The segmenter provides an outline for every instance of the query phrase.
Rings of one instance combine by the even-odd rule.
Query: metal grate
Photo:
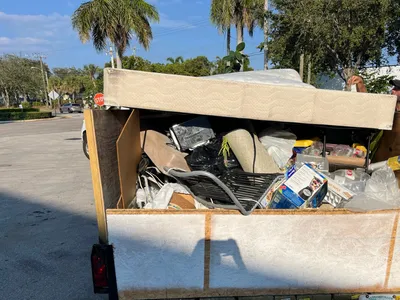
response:
[[[235,209],[240,210],[243,215],[248,215],[258,206],[269,187],[280,174],[260,174],[248,173],[236,170],[226,172],[219,178],[210,173],[203,171],[184,172],[169,169],[167,172],[188,189],[197,200],[203,204],[211,208],[218,208]]]

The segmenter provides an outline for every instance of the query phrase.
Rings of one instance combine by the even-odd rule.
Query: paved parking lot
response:
[[[79,114],[66,119],[0,124],[0,288],[0,299],[108,299],[103,295],[93,295],[90,268],[90,257],[91,245],[97,242],[97,230],[89,166],[89,162],[82,152],[82,143],[80,139],[80,131],[83,115]]]

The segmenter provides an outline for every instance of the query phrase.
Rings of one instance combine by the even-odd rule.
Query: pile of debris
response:
[[[140,209],[233,209],[238,210],[244,215],[249,215],[256,209],[290,209],[345,208],[363,211],[367,210],[395,208],[400,206],[400,191],[393,171],[400,169],[397,157],[386,162],[370,164],[370,145],[355,143],[351,145],[326,143],[318,138],[300,139],[289,128],[279,125],[263,122],[254,126],[253,122],[246,120],[219,118],[211,118],[200,116],[173,125],[163,130],[143,130],[141,134],[142,158],[138,168],[137,196],[130,206]],[[352,167],[341,168],[334,164],[341,160],[355,162]]]

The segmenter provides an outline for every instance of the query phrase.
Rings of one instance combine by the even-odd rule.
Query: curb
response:
[[[22,120],[18,120],[4,121],[0,121],[0,124],[17,123],[31,122],[42,121],[48,121],[64,119],[72,119],[72,117],[70,116],[61,116],[63,117],[59,117],[45,118],[40,119]]]

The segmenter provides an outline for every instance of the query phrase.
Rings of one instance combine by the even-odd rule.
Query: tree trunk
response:
[[[264,16],[264,70],[268,70],[268,32],[269,30],[268,25],[268,21]],[[264,14],[268,12],[268,0],[265,0],[264,10]]]
[[[311,60],[311,55],[309,55],[308,58],[308,70],[307,83],[310,84],[311,84],[311,69],[312,65]]]
[[[355,74],[355,69],[353,68],[345,68],[343,72],[344,73],[345,85],[345,91],[351,91],[351,85],[347,85],[349,84],[347,83],[350,78]]]
[[[244,31],[242,22],[238,22],[236,25],[237,37],[237,45],[238,45],[243,42],[243,33]]]
[[[7,109],[10,105],[10,103],[9,94],[7,88],[4,89],[5,93],[5,99],[4,97],[6,104]]]
[[[300,61],[299,72],[301,80],[303,83],[304,67],[304,54],[301,54],[300,57]]]
[[[23,102],[28,102],[27,97],[27,96],[24,92],[24,98]]]
[[[231,48],[230,49],[231,35],[231,30],[230,26],[227,30],[227,55],[229,55]]]
[[[242,22],[238,22],[236,25],[237,37],[237,45],[238,45],[243,42],[243,26]],[[244,66],[244,61],[241,62],[240,72],[243,72]],[[240,52],[243,53],[243,51]]]
[[[120,57],[118,49],[116,48],[117,49],[116,53],[117,69],[122,69],[122,64],[121,57]]]

